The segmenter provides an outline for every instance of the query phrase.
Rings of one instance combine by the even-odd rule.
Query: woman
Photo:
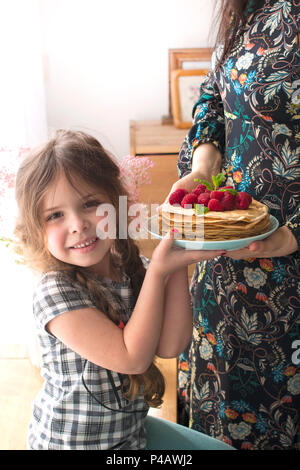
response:
[[[225,441],[238,449],[296,449],[300,404],[300,370],[295,348],[300,337],[300,128],[300,56],[298,34],[300,11],[299,0],[223,0],[221,6],[221,19],[218,40],[223,46],[216,54],[215,66],[200,89],[200,97],[193,110],[194,122],[182,146],[178,161],[180,180],[174,184],[171,191],[181,187],[191,191],[197,184],[193,178],[209,179],[221,170],[226,176],[225,184],[247,192],[269,207],[269,212],[279,220],[280,228],[266,240],[254,243],[242,250],[229,252],[224,256],[198,264],[191,284],[194,318],[194,331],[191,345],[180,358],[179,389],[181,423]]]

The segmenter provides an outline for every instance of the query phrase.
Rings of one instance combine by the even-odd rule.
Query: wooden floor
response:
[[[33,366],[29,358],[0,358],[0,450],[25,450],[28,424],[30,417],[32,401],[36,395],[42,384],[42,379],[40,375],[39,368]],[[149,414],[176,422],[177,418],[177,405],[176,396],[177,374],[177,359],[165,360],[160,359],[157,364],[160,368],[166,379],[166,391],[164,399],[164,406],[160,409],[151,409]]]
[[[31,411],[31,403],[42,384],[42,379],[39,372],[39,369],[32,365],[29,359],[21,358],[19,359],[0,359],[0,450],[22,450],[26,449],[26,443],[27,429]]]

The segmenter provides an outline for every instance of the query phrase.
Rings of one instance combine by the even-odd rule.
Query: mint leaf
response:
[[[217,177],[213,175],[212,177],[212,181],[215,189],[219,186],[218,185]]]
[[[196,215],[202,215],[208,212],[209,212],[209,208],[203,205],[199,204],[195,203],[197,204],[194,204],[194,208],[195,208]]]
[[[215,189],[219,188],[219,187],[224,180],[225,179],[225,175],[223,173],[219,173],[219,174],[215,176],[213,174],[212,179],[214,186]]]
[[[224,180],[225,179],[225,175],[223,173],[219,173],[216,178],[217,178],[218,187],[217,185],[218,188]]]
[[[238,192],[237,190],[231,189],[230,188],[224,189],[220,188],[219,191],[224,192],[228,191],[230,193],[236,196],[237,196]]]

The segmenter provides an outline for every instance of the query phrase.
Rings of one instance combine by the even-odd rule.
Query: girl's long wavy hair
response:
[[[106,193],[118,213],[119,196],[129,196],[120,179],[120,173],[119,166],[95,138],[82,132],[76,132],[60,130],[48,143],[32,151],[23,161],[18,171],[16,181],[16,199],[19,211],[15,231],[15,235],[26,262],[32,269],[39,272],[58,271],[73,282],[78,283],[89,291],[98,309],[107,315],[115,324],[119,324],[120,318],[120,311],[110,303],[109,291],[97,280],[93,274],[84,268],[65,263],[54,258],[47,248],[45,236],[45,224],[41,215],[43,199],[50,185],[61,172],[76,190],[74,181],[79,179]],[[139,255],[139,248],[131,237],[124,239],[115,238],[111,250],[111,261],[113,266],[129,275],[134,298],[134,305],[138,297],[145,274],[145,269]],[[153,407],[161,405],[165,387],[164,378],[159,370],[153,362],[145,373],[134,375],[128,375],[128,380],[124,382],[123,393],[126,398],[132,400],[142,391],[146,402]],[[118,215],[116,233],[119,234]]]
[[[247,8],[251,0],[221,0],[218,15],[219,28],[216,40],[216,44],[223,44],[223,50],[221,56],[219,60],[218,65],[222,63],[232,48],[236,40],[240,33],[241,29],[245,24],[247,20],[247,16],[245,14]]]

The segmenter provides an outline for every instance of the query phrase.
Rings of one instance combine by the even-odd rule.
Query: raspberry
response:
[[[185,195],[189,194],[188,193],[185,189],[178,189],[171,193],[171,194],[169,198],[169,202],[171,205],[180,204]]]
[[[208,207],[210,211],[224,211],[224,208],[221,202],[217,199],[210,199],[210,201],[208,203]]]
[[[230,210],[234,210],[235,208],[236,196],[228,192],[224,192],[224,196],[222,200],[222,204],[225,210],[226,211]]]
[[[197,195],[192,193],[185,195],[181,202],[181,205],[183,208],[187,205],[191,205],[193,207],[196,202],[197,204]]]
[[[233,186],[223,186],[225,187],[221,187],[220,189],[234,189]]]
[[[236,198],[236,207],[237,209],[241,209],[243,210],[248,209],[252,201],[252,197],[247,193],[243,192],[239,192]]]
[[[207,188],[206,187],[204,184],[201,184],[199,185],[191,192],[197,195],[198,196],[206,191]]]
[[[211,190],[210,197],[212,199],[216,199],[220,201],[223,199],[224,193],[224,192],[216,190],[212,191]]]
[[[249,203],[250,205],[252,201],[252,199],[251,195],[245,192],[240,192],[238,193],[244,197],[244,198],[248,199]]]
[[[205,193],[207,192],[203,193],[199,195],[197,200],[198,204],[201,204],[207,207],[208,205],[208,203],[210,199],[210,193]]]

